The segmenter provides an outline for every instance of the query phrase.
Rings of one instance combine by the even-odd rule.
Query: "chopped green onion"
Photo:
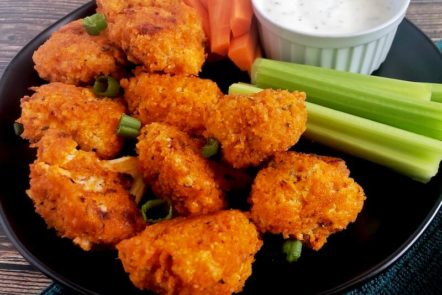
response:
[[[207,139],[207,143],[202,147],[202,154],[205,158],[209,158],[215,155],[219,152],[219,148],[220,144],[218,140],[210,137],[210,138]]]
[[[286,259],[289,263],[296,262],[301,256],[302,249],[302,245],[301,241],[297,240],[286,240],[283,244],[282,249],[283,253],[287,254],[286,255]]]
[[[96,13],[96,14],[86,17],[83,20],[83,25],[86,31],[89,35],[94,35],[94,36],[98,35],[104,30],[107,28],[107,23],[106,19],[104,15],[99,13]]]
[[[162,221],[167,220],[172,218],[173,212],[172,206],[170,202],[163,200],[150,200],[141,206],[141,211],[144,221],[151,223],[156,223]],[[164,217],[154,218],[150,218],[148,212],[149,210],[166,206],[167,204],[167,213]]]
[[[141,122],[137,119],[132,117],[125,114],[123,114],[120,119],[117,129],[117,134],[120,136],[130,138],[135,138],[139,135],[141,126]]]
[[[121,124],[130,128],[136,129],[140,129],[141,127],[141,121],[133,117],[129,116],[125,114],[124,113],[120,119],[120,124]]]
[[[418,94],[425,92],[431,96],[431,86],[425,83],[410,82],[338,71],[316,67],[259,58],[254,63],[252,73],[252,80],[258,87],[267,88],[305,91],[307,95],[307,101],[333,109],[365,118],[437,139],[442,140],[442,104],[422,98],[418,100]]]
[[[96,96],[103,97],[115,97],[119,95],[120,93],[120,86],[118,81],[112,77],[108,76],[100,76],[98,77],[97,77],[93,86],[93,92]]]
[[[19,136],[23,133],[24,129],[23,124],[16,122],[14,122],[13,126],[15,134],[18,136]]]
[[[317,142],[387,167],[421,182],[426,183],[438,172],[439,164],[442,158],[442,146],[441,141],[391,126],[356,116],[311,103],[306,103],[308,115],[307,129],[304,136]],[[251,93],[262,91],[262,89],[251,85],[237,83],[230,86],[228,94]]]
[[[130,138],[134,138],[138,137],[139,134],[139,130],[132,128],[124,126],[119,126],[117,129],[117,134],[122,137]]]

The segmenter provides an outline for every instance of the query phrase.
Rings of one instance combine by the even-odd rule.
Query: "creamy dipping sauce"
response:
[[[261,0],[263,11],[269,19],[285,27],[299,31],[308,33],[325,34],[348,34],[360,32],[367,30],[383,23],[393,16],[397,11],[402,1],[392,0]]]

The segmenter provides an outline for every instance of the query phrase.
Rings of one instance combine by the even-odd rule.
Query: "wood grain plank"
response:
[[[408,10],[407,14],[407,18],[409,19],[434,41],[442,40],[442,1],[420,1],[411,4]]]
[[[52,281],[39,273],[39,272],[27,270],[6,270],[0,269],[0,281],[1,283],[0,294],[40,294]]]
[[[0,74],[2,74],[7,65],[19,50],[42,31],[56,21],[89,1],[87,0],[74,0],[70,1],[60,0],[51,1],[33,0],[18,1],[10,0],[0,0],[0,66]]]
[[[16,55],[19,50],[42,31],[62,17],[89,1],[85,0],[56,1],[30,0],[18,1],[10,0],[0,0],[0,76],[9,62]],[[5,235],[3,229],[0,229],[0,295],[7,294],[9,295],[40,294],[52,281],[29,264],[15,249],[12,244]]]

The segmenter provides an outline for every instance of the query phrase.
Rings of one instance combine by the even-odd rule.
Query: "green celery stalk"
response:
[[[368,75],[336,70],[332,69],[308,65],[289,63],[291,62],[277,62],[279,67],[288,68],[289,71],[294,68],[305,73],[315,75],[312,77],[319,77],[323,80],[331,79],[334,81],[339,81],[343,83],[349,82],[356,83],[355,86],[368,90],[375,87],[377,91],[385,91],[385,94],[401,99],[414,99],[430,101],[432,94],[432,85],[428,83],[414,82],[390,78],[378,76],[370,76]],[[258,63],[267,61],[269,60],[257,61]]]
[[[427,84],[430,85],[432,88],[432,94],[431,99],[432,101],[442,103],[442,84],[431,83]]]
[[[387,167],[421,182],[426,183],[438,172],[439,164],[442,158],[442,146],[440,141],[411,132],[325,107],[307,102],[308,118],[307,129],[303,136],[317,142]],[[263,90],[255,86],[242,83],[231,84],[228,94],[249,94]]]
[[[257,93],[263,90],[263,89],[251,84],[240,82],[229,85],[228,94],[236,94],[245,95],[250,94]]]
[[[296,64],[265,59],[260,58],[255,61],[252,71],[252,82],[262,88],[269,88],[306,91],[308,101],[334,109],[383,123],[430,137],[442,140],[442,105],[433,101],[427,101],[410,98],[393,91],[388,90],[388,84],[392,79],[363,75],[356,75],[323,68],[308,66],[301,66]],[[402,81],[411,85],[429,86],[428,84]],[[334,78],[330,71],[337,73]],[[404,91],[408,91],[405,84],[403,85]],[[363,82],[364,78],[373,82]],[[392,85],[401,84],[396,81]]]

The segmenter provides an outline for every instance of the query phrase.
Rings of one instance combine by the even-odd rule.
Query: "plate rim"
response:
[[[319,293],[316,295],[321,295],[330,294],[347,291],[351,288],[355,288],[378,275],[382,272],[386,270],[398,260],[415,244],[431,223],[442,207],[442,191],[437,200],[425,218],[409,238],[395,251],[379,263],[350,280],[342,284]],[[442,58],[442,52],[430,38],[430,37],[423,32],[419,27],[407,18],[405,17],[403,21],[409,24],[412,28],[422,35],[436,53]],[[442,173],[441,168],[442,164],[440,164],[438,173]]]
[[[349,288],[355,288],[389,268],[393,264],[407,252],[412,247],[425,231],[441,208],[442,206],[442,192],[435,203],[427,214],[425,218],[419,225],[417,229],[392,253],[375,265],[349,280],[336,286],[317,293],[318,295],[338,293],[351,290]],[[19,253],[31,264],[44,274],[54,281],[83,294],[99,294],[88,289],[74,282],[70,279],[62,275],[53,270],[38,258],[32,254],[17,236],[5,214],[2,201],[0,203],[0,223],[4,230],[6,235]],[[71,19],[73,15],[82,15],[95,6],[94,1],[90,1],[70,12],[39,33],[33,38],[11,59],[4,71],[0,79],[0,89],[5,88],[5,78],[13,68],[22,55],[26,53],[34,42],[42,38],[43,35],[47,35],[56,30]],[[411,21],[406,18],[402,21],[409,24],[412,28],[425,37],[426,41],[442,58],[442,54],[431,39],[419,28]]]

